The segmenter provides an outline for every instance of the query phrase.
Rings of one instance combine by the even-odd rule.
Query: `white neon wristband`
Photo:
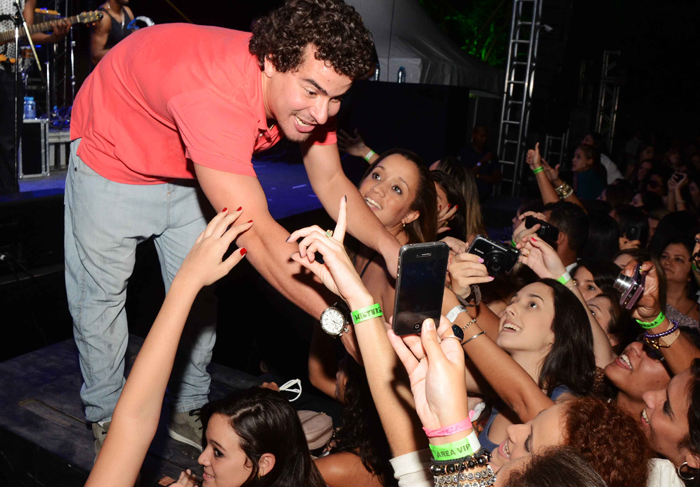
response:
[[[454,323],[459,314],[463,313],[467,311],[465,307],[461,305],[458,305],[453,308],[447,313],[446,318],[452,323]]]
[[[564,285],[565,285],[571,280],[571,276],[569,272],[567,270],[562,276],[557,279],[558,282]]]
[[[364,156],[364,159],[368,162],[369,162],[371,157],[376,154],[373,150],[370,149],[368,153]]]

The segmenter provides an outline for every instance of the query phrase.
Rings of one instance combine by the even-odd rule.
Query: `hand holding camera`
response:
[[[532,236],[527,236],[517,243],[517,248],[520,249],[520,257],[519,261],[529,267],[541,278],[559,279],[566,271],[566,267],[557,253],[551,246],[538,237]]]
[[[650,322],[657,318],[662,309],[659,300],[659,281],[657,271],[653,262],[647,261],[640,265],[633,260],[629,262],[622,272],[615,281],[614,287],[623,292],[620,304],[632,310],[632,315],[635,319],[646,322]]]
[[[466,299],[471,294],[470,285],[490,282],[494,279],[488,275],[488,270],[484,263],[484,259],[474,254],[466,253],[460,253],[454,257],[448,267],[448,273],[450,280],[452,290],[456,295]]]

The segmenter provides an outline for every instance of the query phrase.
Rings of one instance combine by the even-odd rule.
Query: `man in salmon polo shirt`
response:
[[[299,279],[301,267],[289,259],[297,245],[285,242],[289,235],[269,214],[264,193],[256,177],[250,157],[273,146],[282,136],[300,143],[312,187],[331,217],[337,218],[340,199],[347,194],[350,233],[382,254],[391,269],[397,266],[399,243],[387,232],[343,172],[337,149],[333,118],[339,110],[341,98],[354,81],[372,72],[372,39],[356,11],[339,0],[288,0],[284,6],[255,22],[252,34],[219,28],[184,24],[161,25],[139,30],[115,46],[88,77],[75,100],[71,130],[71,154],[65,192],[65,246],[66,286],[83,379],[81,394],[88,422],[92,423],[96,451],[100,449],[124,383],[124,358],[128,337],[125,303],[127,282],[133,270],[136,244],[153,236],[167,290],[182,261],[208,222],[212,206],[215,211],[242,209],[241,222],[253,220],[252,228],[237,238],[237,246],[246,249],[252,265],[287,298],[317,318],[328,306],[318,288]],[[169,429],[170,436],[201,450],[202,427],[198,411],[208,400],[210,377],[206,371],[215,341],[215,309],[207,292],[200,295],[184,334],[169,389],[173,409]]]

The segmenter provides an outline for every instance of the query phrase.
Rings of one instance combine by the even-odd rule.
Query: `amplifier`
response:
[[[20,146],[19,169],[19,178],[39,177],[49,175],[49,167],[48,163],[49,145],[49,120],[43,119],[28,119],[23,121],[23,131]]]

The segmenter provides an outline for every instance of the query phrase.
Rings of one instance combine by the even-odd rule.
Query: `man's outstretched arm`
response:
[[[238,237],[235,243],[240,247],[244,247],[248,250],[247,258],[266,280],[296,305],[317,319],[328,306],[324,296],[332,302],[332,296],[324,286],[313,280],[313,276],[298,264],[290,260],[290,256],[299,249],[296,242],[286,243],[289,233],[274,220],[269,212],[264,192],[257,178],[224,172],[195,164],[195,173],[204,192],[216,211],[220,211],[225,207],[235,211],[238,207],[244,208],[240,222],[254,221],[251,229]],[[336,213],[340,198],[335,203]]]
[[[303,143],[301,147],[305,165],[312,187],[327,212],[336,221],[338,217],[338,201],[346,194],[348,199],[348,229],[349,233],[366,245],[381,253],[387,264],[387,269],[395,278],[397,269],[400,245],[394,236],[389,233],[369,208],[357,189],[346,177],[342,168],[337,145],[313,145],[309,143]]]

